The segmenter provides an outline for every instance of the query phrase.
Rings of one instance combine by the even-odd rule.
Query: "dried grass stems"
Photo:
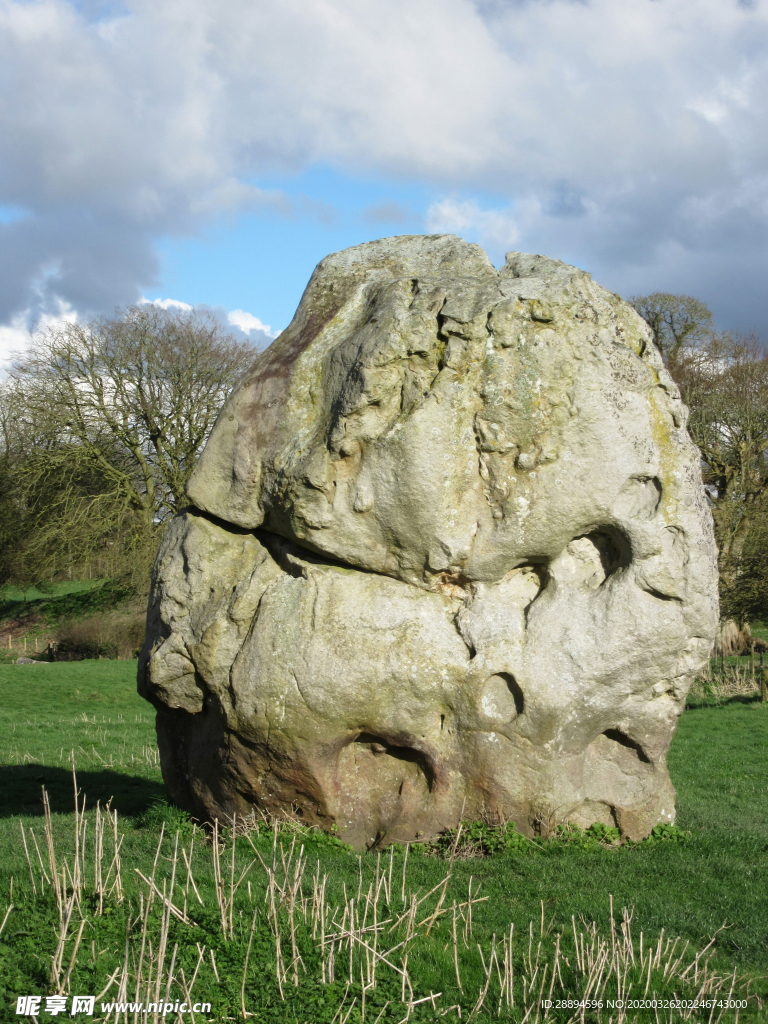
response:
[[[273,948],[270,968],[282,1001],[306,982],[345,986],[332,1024],[346,1024],[352,1017],[375,1024],[390,1007],[401,1024],[414,1020],[501,1018],[532,1024],[554,1019],[552,1007],[559,998],[579,1001],[566,1020],[573,1024],[593,1019],[588,1003],[615,999],[615,1008],[601,1017],[611,1024],[627,1024],[634,1019],[628,1000],[673,996],[685,1004],[664,1020],[703,1020],[715,1024],[725,1019],[723,1006],[703,1015],[692,1003],[740,998],[758,1002],[749,992],[750,979],[720,973],[711,965],[717,933],[699,953],[676,937],[633,935],[631,910],[615,914],[611,896],[609,928],[572,917],[568,928],[557,929],[541,901],[541,916],[520,934],[513,921],[493,935],[475,934],[478,911],[488,899],[472,876],[465,885],[454,878],[454,865],[461,842],[461,828],[457,829],[445,875],[427,892],[412,889],[407,849],[397,868],[395,847],[358,861],[356,884],[333,897],[327,873],[309,866],[303,825],[272,820],[269,853],[263,841],[267,820],[254,824],[234,819],[224,829],[216,822],[205,845],[196,826],[186,843],[162,828],[150,872],[135,869],[139,904],[128,912],[121,960],[96,998],[97,1004],[109,991],[118,1003],[193,1004],[202,965],[221,981],[214,949],[199,941],[204,932],[194,920],[194,906],[206,906],[193,874],[193,864],[210,855],[221,942],[247,944],[239,985],[239,1014],[244,1021],[255,1015],[249,1008],[249,983],[266,968],[251,955],[257,927]],[[73,854],[68,858],[56,851],[47,794],[43,791],[45,858],[31,828],[22,837],[34,894],[53,889],[60,918],[50,969],[51,989],[68,994],[78,958],[86,955],[88,915],[101,916],[108,901],[125,901],[116,811],[97,806],[94,836],[88,841],[83,797],[72,765],[75,806]],[[443,991],[425,991],[418,975],[420,963],[444,958]],[[250,929],[235,936],[235,901],[250,914]],[[157,1024],[162,1010],[132,1012],[132,1024]],[[175,1019],[195,1022],[194,1013],[174,1010]],[[130,1012],[114,1010],[114,1020],[129,1024]],[[238,869],[238,845],[241,854],[249,847],[246,866]],[[190,970],[189,949],[196,949],[196,965]],[[372,1002],[372,993],[383,983],[384,991]],[[0,924],[1,934],[11,910],[10,906]]]
[[[753,696],[760,688],[760,670],[756,673],[753,659],[751,664],[716,666],[709,665],[694,681],[688,696],[697,699],[714,699],[719,702],[740,696]]]

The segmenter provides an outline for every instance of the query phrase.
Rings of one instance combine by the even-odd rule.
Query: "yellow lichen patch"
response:
[[[666,405],[666,395],[657,385],[648,392],[649,422],[653,441],[659,456],[658,474],[662,487],[662,496],[660,510],[668,525],[677,525],[679,500],[678,496],[681,474],[679,467],[678,447],[671,434],[672,419]]]

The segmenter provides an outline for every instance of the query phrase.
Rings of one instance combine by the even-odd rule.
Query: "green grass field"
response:
[[[554,842],[483,858],[448,861],[413,850],[403,873],[403,850],[394,851],[389,882],[390,856],[359,858],[330,837],[284,828],[276,839],[273,885],[292,886],[301,844],[307,861],[292,918],[289,898],[271,915],[269,877],[246,838],[236,841],[234,880],[254,861],[235,895],[222,926],[210,838],[196,836],[192,866],[201,906],[178,854],[173,902],[195,925],[164,916],[161,895],[146,912],[148,887],[133,870],[150,877],[163,819],[169,827],[156,867],[157,890],[170,892],[175,829],[189,852],[193,828],[185,815],[164,804],[151,707],[135,694],[135,662],[98,661],[38,666],[0,665],[0,917],[14,904],[0,937],[0,1020],[16,1020],[16,996],[63,992],[97,996],[117,971],[104,999],[134,999],[136,973],[143,973],[139,999],[145,994],[148,962],[176,1001],[194,976],[194,996],[213,1004],[198,1020],[244,1019],[281,1022],[362,1022],[364,984],[366,1022],[467,1020],[487,987],[474,1020],[496,1020],[501,996],[501,1019],[523,1021],[526,1007],[547,996],[555,962],[559,978],[554,994],[585,992],[589,964],[580,973],[573,950],[572,925],[619,960],[621,908],[632,908],[632,956],[638,957],[641,929],[646,953],[662,934],[658,971],[653,964],[649,992],[695,994],[680,974],[719,929],[707,971],[733,975],[764,1001],[768,1001],[768,708],[751,696],[719,703],[700,698],[684,713],[668,759],[678,798],[678,839],[611,849],[594,842]],[[52,838],[58,866],[70,893],[75,869],[71,750],[76,762],[78,785],[87,796],[82,888],[61,950],[58,985],[50,973],[61,928],[56,898],[44,879],[31,838],[34,833],[50,880],[40,787],[50,794]],[[100,903],[94,892],[95,804],[110,801],[118,813],[123,901],[113,892]],[[365,896],[379,879],[378,919],[407,915],[391,935],[375,932],[380,948],[395,946],[412,930],[407,943],[378,964],[376,988],[370,986],[373,903]],[[333,933],[352,918],[356,940],[335,940],[334,981],[328,984],[330,946],[318,953],[321,927]],[[656,1020],[653,1010],[604,1010],[586,1012],[585,1020]],[[265,828],[250,838],[270,871],[273,864],[273,834]],[[515,1007],[509,1006],[504,956],[512,923]],[[231,843],[222,846],[220,898],[229,898]],[[643,995],[639,964],[631,967],[627,942],[622,946],[633,994]],[[662,965],[673,962],[688,942],[676,979],[663,981]],[[456,951],[463,991],[457,987],[453,934],[453,902],[458,905]],[[768,1020],[753,999],[739,1020]],[[24,852],[19,818],[27,830],[36,896]],[[715,1021],[722,1010],[706,1008],[689,1019]],[[576,1010],[554,1008],[549,1019],[567,1021]],[[407,920],[412,893],[419,899],[438,886]],[[104,875],[114,851],[105,833]],[[440,909],[428,936],[421,921]],[[478,899],[467,922],[469,885]],[[670,962],[668,937],[681,937]],[[610,897],[618,934],[611,936]],[[585,930],[592,921],[598,926],[596,939]],[[736,1014],[725,1009],[719,1019],[734,1020]],[[315,891],[327,876],[322,901]],[[407,947],[407,984],[401,972]],[[318,925],[320,903],[329,910]],[[282,944],[277,956],[275,924]]]
[[[105,604],[110,605],[123,596],[123,591],[108,580],[88,581],[60,581],[47,586],[41,590],[34,587],[24,590],[10,585],[0,589],[0,623],[32,621],[54,622],[61,617],[87,614],[101,609]]]

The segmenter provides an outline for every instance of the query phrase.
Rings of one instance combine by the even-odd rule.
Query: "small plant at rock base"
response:
[[[585,849],[596,846],[616,846],[620,841],[620,832],[618,828],[596,822],[584,830],[574,823],[569,822],[556,826],[549,841],[563,843]]]
[[[444,832],[432,843],[412,844],[413,848],[431,855],[450,856],[455,847],[455,855],[461,859],[479,856],[490,856],[501,853],[525,853],[537,844],[518,832],[514,822],[504,822],[496,823],[480,820],[478,821],[463,821],[460,826],[461,832],[456,843],[458,829],[449,829]]]
[[[673,824],[665,823],[655,826],[651,831],[650,835],[643,841],[645,845],[651,845],[662,842],[685,843],[691,838],[691,833],[684,830]]]
[[[165,833],[172,836],[178,831],[181,841],[188,840],[193,834],[195,823],[193,818],[189,813],[166,801],[154,801],[140,817],[138,822],[141,828],[158,832],[165,822]]]

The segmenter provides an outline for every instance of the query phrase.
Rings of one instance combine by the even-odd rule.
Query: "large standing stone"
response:
[[[293,807],[314,823],[337,826],[357,846],[432,835],[482,811],[513,818],[529,834],[561,821],[615,823],[634,839],[674,817],[675,798],[664,759],[693,676],[708,657],[717,622],[715,551],[696,450],[685,429],[686,411],[642,320],[620,298],[595,285],[587,273],[543,257],[512,253],[498,273],[480,248],[452,236],[408,236],[373,242],[330,256],[317,267],[290,327],[260,356],[222,411],[188,488],[194,506],[171,524],[157,558],[138,688],[155,706],[164,780],[174,800],[206,818]]]

